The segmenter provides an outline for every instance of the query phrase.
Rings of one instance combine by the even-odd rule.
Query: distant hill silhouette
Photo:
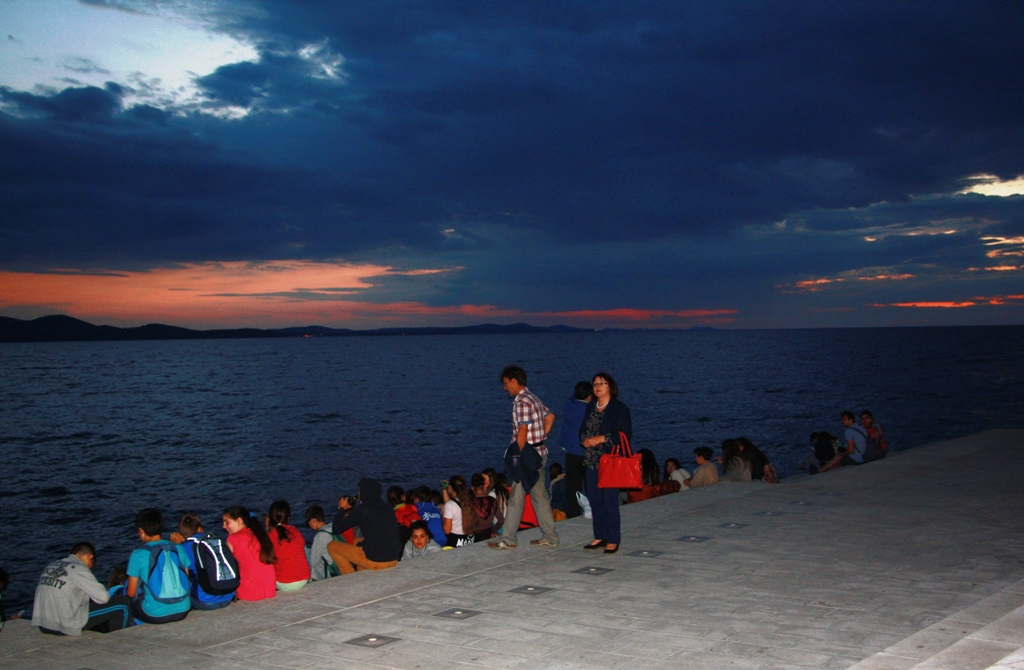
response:
[[[320,326],[293,327],[277,329],[257,329],[251,328],[233,329],[197,330],[159,324],[149,324],[137,327],[125,328],[102,325],[98,326],[75,318],[61,315],[52,315],[30,320],[23,320],[0,316],[0,342],[120,341],[255,338],[384,336],[415,335],[480,334],[515,334],[593,332],[591,329],[582,329],[561,325],[542,327],[521,323],[508,325],[488,324],[460,327],[387,328],[366,330],[336,329]]]

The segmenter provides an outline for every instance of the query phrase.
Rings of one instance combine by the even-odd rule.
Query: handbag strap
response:
[[[619,444],[614,446],[612,453],[626,457],[633,456],[629,440],[625,433],[620,431],[619,434]]]

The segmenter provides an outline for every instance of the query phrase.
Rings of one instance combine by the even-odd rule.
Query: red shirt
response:
[[[416,521],[422,520],[420,515],[414,505],[402,504],[394,508],[397,521],[401,524],[407,527]]]
[[[310,577],[310,567],[305,551],[305,541],[301,533],[296,527],[289,525],[284,525],[270,529],[268,534],[274,546],[278,561],[275,565],[276,581],[283,584],[303,581],[307,581]],[[281,541],[278,528],[284,528],[290,540],[286,541]]]
[[[248,527],[238,532],[228,536],[227,542],[239,566],[240,585],[236,592],[237,597],[241,600],[255,601],[275,597],[276,593],[275,565],[264,564],[260,560],[260,545],[254,534]]]

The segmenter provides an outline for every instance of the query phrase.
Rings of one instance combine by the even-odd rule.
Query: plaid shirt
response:
[[[543,457],[549,452],[543,443],[546,437],[544,426],[544,419],[550,412],[540,399],[526,388],[518,393],[513,402],[513,432],[512,439],[516,441],[519,431],[519,426],[527,425],[527,443],[535,446],[536,451]]]

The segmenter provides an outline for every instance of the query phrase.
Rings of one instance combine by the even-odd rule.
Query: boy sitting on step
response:
[[[199,562],[196,555],[199,542],[207,536],[197,514],[187,513],[180,518],[178,526],[179,532],[171,534],[170,538],[173,543],[180,544],[185,548],[192,566],[187,569],[190,583],[190,591],[191,609],[202,610],[210,610],[219,609],[230,605],[235,596],[234,590],[229,593],[216,595],[208,593],[203,589],[198,576],[198,570]],[[221,543],[222,551],[230,553],[230,549],[225,543]]]
[[[183,620],[191,608],[187,570],[192,565],[189,556],[181,546],[162,539],[163,521],[161,513],[157,509],[148,508],[139,512],[135,520],[137,535],[144,546],[131,552],[127,570],[128,580],[126,593],[132,600],[132,611],[135,618],[146,623],[159,624]]]

